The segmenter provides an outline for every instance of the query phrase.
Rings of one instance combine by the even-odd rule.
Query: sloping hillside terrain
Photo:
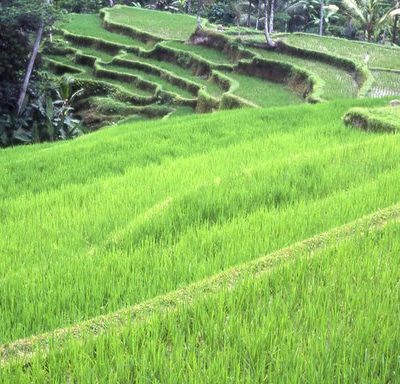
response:
[[[70,380],[160,382],[237,382],[241,376],[244,382],[259,381],[261,377],[301,377],[317,382],[322,377],[355,381],[394,381],[397,374],[395,322],[399,315],[398,298],[397,224],[399,216],[400,148],[398,135],[360,130],[345,126],[341,118],[350,107],[375,108],[385,106],[388,101],[367,99],[255,110],[247,109],[115,126],[69,142],[17,148],[1,151],[1,266],[1,379],[5,382],[64,382]],[[322,356],[317,370],[307,364],[306,356]],[[368,350],[368,360],[361,351]]]
[[[256,32],[240,38],[205,22],[203,30],[195,32],[195,17],[116,6],[97,15],[69,14],[44,52],[47,70],[57,76],[71,74],[76,88],[85,90],[76,107],[80,117],[91,129],[110,125],[74,140],[8,148],[0,151],[0,383],[357,383],[396,383],[400,381],[399,343],[400,291],[400,119],[398,72],[400,68],[399,49],[302,34],[280,35],[276,50],[268,49]]]
[[[348,43],[356,48],[343,47],[341,40],[324,38],[321,45],[319,38],[311,35],[281,35],[277,49],[268,50],[257,40],[238,39],[217,31],[213,25],[205,23],[205,29],[195,32],[196,22],[195,17],[179,14],[171,14],[130,7],[116,7],[103,10],[100,15],[70,14],[61,26],[61,35],[55,45],[48,47],[47,58],[49,69],[57,74],[72,73],[77,78],[76,87],[85,89],[85,96],[78,108],[80,116],[88,126],[95,127],[126,118],[133,120],[164,117],[240,107],[269,107],[344,98],[392,96],[400,93],[398,74],[400,67],[398,49],[381,47],[353,42]],[[344,54],[346,49],[354,52],[349,56]]]

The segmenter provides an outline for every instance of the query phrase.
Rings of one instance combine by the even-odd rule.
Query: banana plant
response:
[[[82,89],[73,92],[73,88],[74,80],[72,76],[65,75],[61,80],[60,87],[56,92],[58,100],[52,102],[52,118],[52,122],[54,129],[58,136],[58,139],[70,139],[78,136],[82,133],[79,128],[79,120],[73,118],[72,116],[74,109],[72,106],[76,99],[83,94],[84,90]]]

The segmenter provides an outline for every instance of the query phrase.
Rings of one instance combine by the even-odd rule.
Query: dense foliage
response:
[[[78,133],[76,125],[77,121],[71,118],[71,106],[60,105],[58,90],[59,85],[50,80],[47,74],[41,70],[41,59],[39,53],[32,62],[33,66],[30,72],[28,64],[34,54],[34,45],[43,41],[43,36],[51,34],[53,25],[59,17],[57,11],[48,3],[41,0],[33,0],[28,3],[21,0],[2,2],[0,17],[0,121],[0,145],[4,146],[12,144],[33,142],[47,140],[54,140],[74,136]],[[27,80],[27,91],[22,90],[22,85]],[[22,102],[19,106],[19,98]]]

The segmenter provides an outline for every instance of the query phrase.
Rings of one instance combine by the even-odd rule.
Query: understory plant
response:
[[[60,82],[58,88],[50,81],[44,88],[31,88],[25,98],[22,107],[21,112],[18,116],[14,111],[2,111],[0,115],[0,145],[5,146],[21,144],[29,144],[34,142],[64,140],[74,138],[82,134],[80,121],[73,116],[74,109],[73,104],[79,96],[83,93],[83,89],[73,92],[73,85],[74,79],[70,76],[64,76]]]

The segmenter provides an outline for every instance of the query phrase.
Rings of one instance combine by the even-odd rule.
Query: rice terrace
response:
[[[0,9],[0,384],[49,383],[400,383],[400,2],[396,0],[153,0],[3,0]]]

